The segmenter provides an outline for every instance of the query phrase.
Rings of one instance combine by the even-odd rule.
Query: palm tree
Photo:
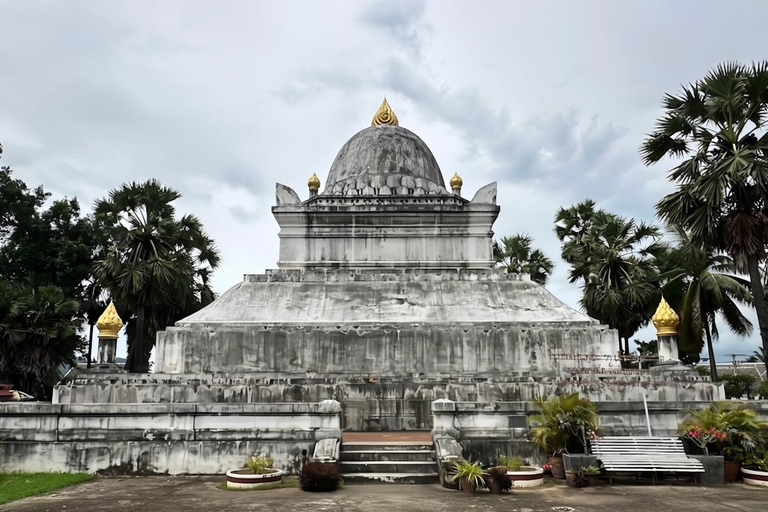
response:
[[[96,216],[109,230],[111,244],[104,257],[96,265],[96,276],[102,286],[108,291],[122,313],[127,313],[129,350],[125,370],[139,373],[148,371],[148,363],[156,332],[213,300],[213,294],[209,284],[209,276],[219,263],[219,255],[212,240],[206,235],[199,220],[194,215],[186,215],[177,220],[172,202],[181,197],[179,192],[163,186],[154,179],[144,183],[130,183],[110,192],[109,198],[97,201],[95,209]]]
[[[25,283],[19,284],[0,281],[0,381],[11,382],[16,387],[42,399],[50,397],[51,389],[60,377],[59,369],[61,365],[75,365],[74,353],[83,349],[83,340],[77,333],[80,323],[77,318],[79,307],[77,301],[67,298],[61,288],[50,286],[34,287]]]
[[[765,248],[768,241],[768,218],[765,213],[768,202],[768,134],[765,129],[768,118],[768,61],[747,66],[736,63],[727,63],[720,65],[700,80],[683,88],[679,95],[666,94],[662,103],[665,112],[641,147],[641,155],[646,166],[658,162],[667,156],[684,159],[670,171],[669,178],[677,184],[677,190],[663,198],[657,205],[658,216],[669,224],[682,226],[700,246],[710,246],[731,255],[739,271],[748,272],[764,350],[768,352],[768,309],[760,277],[760,261],[765,259]]]
[[[709,355],[711,379],[717,381],[716,361],[712,341],[718,337],[716,318],[719,313],[734,333],[744,336],[752,333],[752,324],[741,312],[737,303],[751,304],[751,295],[749,288],[749,281],[723,272],[735,272],[735,265],[732,259],[726,255],[716,254],[710,249],[697,245],[690,234],[679,228],[675,228],[677,243],[675,247],[669,249],[667,262],[672,268],[660,276],[667,280],[663,291],[669,291],[680,298],[676,308],[680,316],[680,323],[678,329],[678,338],[682,351],[700,353],[705,336]]]
[[[746,361],[749,362],[762,362],[764,365],[766,362],[765,351],[761,348],[757,349],[759,350],[753,351],[753,355],[748,357]]]
[[[562,244],[562,258],[572,266],[568,277],[571,283],[583,281],[583,291],[581,304],[589,315],[617,330],[619,334],[619,350],[623,350],[620,340],[624,340],[623,352],[629,353],[629,339],[632,335],[649,322],[658,299],[658,281],[653,255],[659,248],[656,240],[660,235],[658,228],[608,213],[601,209],[596,209],[594,202],[588,200],[569,208],[559,210],[556,216],[556,233]]]
[[[533,281],[544,286],[554,270],[554,263],[540,250],[531,248],[533,241],[531,236],[520,234],[510,237],[503,237],[500,242],[493,240],[493,251],[495,260],[499,266],[506,267],[511,273],[528,273]]]

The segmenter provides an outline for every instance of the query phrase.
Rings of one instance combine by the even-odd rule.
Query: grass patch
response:
[[[215,487],[218,489],[237,492],[260,491],[284,488],[299,488],[299,480],[298,476],[284,476],[280,482],[274,482],[268,483],[253,489],[246,489],[228,488],[225,481]]]
[[[83,473],[11,473],[9,474],[0,474],[0,504],[6,503],[24,498],[49,492],[54,490],[83,482],[94,478],[94,475]]]

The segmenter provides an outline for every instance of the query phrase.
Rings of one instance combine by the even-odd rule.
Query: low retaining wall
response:
[[[487,463],[494,460],[500,455],[516,455],[540,464],[546,462],[543,455],[535,445],[528,441],[527,417],[539,411],[533,402],[453,402],[449,400],[436,400],[432,405],[434,420],[433,435],[447,434],[459,441],[464,451],[463,455],[473,460],[480,460]],[[648,432],[644,406],[642,402],[602,402],[597,403],[600,427],[603,435],[647,436]],[[652,432],[656,436],[676,436],[677,425],[687,415],[686,409],[705,407],[709,402],[657,402],[647,402]],[[768,421],[768,401],[752,401],[747,404],[757,411],[761,419]]]
[[[217,404],[70,404],[26,403],[0,404],[0,472],[21,471],[75,471],[116,473],[219,474],[245,465],[247,456],[258,454],[268,455],[275,460],[274,467],[292,473],[299,471],[304,449],[310,455],[316,440],[341,437],[341,408],[339,402],[329,400],[318,403]]]

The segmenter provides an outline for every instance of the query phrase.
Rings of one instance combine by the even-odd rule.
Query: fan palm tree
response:
[[[765,129],[768,118],[768,61],[746,66],[736,63],[725,63],[710,71],[704,78],[684,87],[681,93],[665,95],[662,104],[665,111],[641,147],[641,154],[645,165],[655,164],[667,156],[683,160],[670,171],[669,178],[677,184],[677,190],[663,198],[656,206],[658,215],[665,222],[683,227],[699,245],[713,247],[730,255],[739,271],[748,272],[764,350],[768,352],[768,309],[760,277],[760,261],[766,258],[765,249],[768,239],[768,218],[765,212],[768,205],[768,134]]]
[[[544,286],[554,270],[554,263],[540,250],[532,248],[533,238],[527,235],[519,234],[511,237],[503,237],[500,242],[493,240],[493,251],[495,260],[498,265],[506,267],[511,273],[528,273],[533,281]]]
[[[597,209],[592,201],[586,201],[567,209],[561,209],[556,216],[556,234],[562,243],[562,258],[572,266],[568,277],[571,283],[583,281],[583,291],[581,304],[589,315],[617,330],[619,334],[619,350],[623,349],[625,353],[629,353],[629,339],[632,335],[649,322],[658,299],[658,281],[653,254],[660,248],[656,241],[660,236],[658,228]]]
[[[663,291],[669,291],[680,298],[676,308],[680,316],[678,335],[681,349],[688,352],[700,353],[705,337],[710,364],[710,374],[713,381],[717,381],[716,361],[712,341],[718,337],[716,319],[719,313],[733,332],[742,336],[752,334],[752,324],[741,312],[737,303],[751,304],[751,294],[749,288],[749,281],[724,272],[735,272],[735,264],[729,256],[722,254],[716,254],[710,249],[697,245],[690,235],[679,228],[675,228],[677,243],[668,253],[668,263],[672,268],[660,276],[667,281]]]
[[[77,301],[67,298],[61,288],[50,286],[34,287],[28,284],[9,283],[0,280],[0,381],[9,382],[19,389],[32,394],[42,399],[50,397],[51,389],[60,377],[59,368],[62,364],[74,365],[74,352],[83,349],[83,341],[77,333],[80,323],[77,318],[79,307]]]
[[[135,372],[146,372],[155,334],[177,320],[189,314],[213,299],[208,277],[219,264],[219,255],[212,240],[206,235],[199,220],[194,215],[186,215],[176,220],[173,202],[182,195],[175,190],[163,186],[154,179],[144,183],[130,183],[110,192],[109,198],[97,201],[95,211],[97,217],[108,229],[111,239],[111,244],[104,257],[96,263],[96,275],[101,285],[108,291],[122,313],[127,313],[129,352],[125,370]]]

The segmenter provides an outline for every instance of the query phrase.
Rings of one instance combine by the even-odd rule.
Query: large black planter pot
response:
[[[702,485],[724,485],[724,458],[720,455],[689,455],[693,458],[699,459],[704,467],[705,473],[699,475],[699,480]]]

